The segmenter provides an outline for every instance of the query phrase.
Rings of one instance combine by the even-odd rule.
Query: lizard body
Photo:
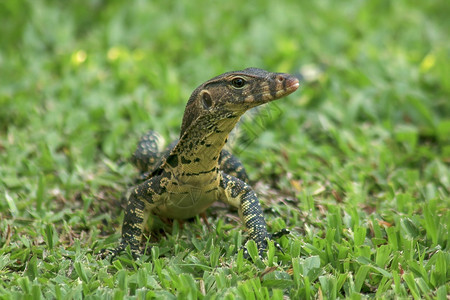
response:
[[[265,220],[257,196],[250,186],[246,172],[239,160],[223,148],[231,131],[244,113],[252,108],[285,96],[295,91],[300,84],[292,74],[273,73],[254,68],[249,68],[241,71],[224,73],[207,81],[194,90],[187,104],[183,118],[179,140],[174,142],[163,152],[158,151],[158,136],[150,130],[140,141],[132,159],[134,163],[145,175],[144,181],[133,189],[128,199],[122,229],[122,238],[119,247],[115,249],[115,253],[122,251],[128,244],[134,253],[138,252],[145,218],[148,210],[155,215],[176,219],[185,219],[193,217],[203,212],[215,201],[219,200],[238,208],[239,213],[247,228],[250,238],[256,241],[260,253],[264,250],[271,235],[267,232]]]

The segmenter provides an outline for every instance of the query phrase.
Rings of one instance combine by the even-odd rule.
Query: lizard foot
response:
[[[133,258],[135,260],[140,257],[141,252],[139,248],[133,247],[129,247],[130,245],[121,243],[119,246],[113,249],[102,249],[99,253],[100,257],[103,259],[108,258],[106,257],[111,256],[109,261],[112,261],[119,255],[123,252],[127,252],[127,249],[131,250],[129,252]]]
[[[278,238],[291,233],[288,229],[283,229],[281,230],[270,235],[271,236],[265,240],[258,248],[259,256],[261,260],[263,258],[263,254],[267,247],[267,240],[269,239],[273,241],[276,248],[284,254],[284,251],[280,244],[273,239]],[[243,255],[245,259],[250,260],[251,258],[246,247],[242,246],[243,251]]]

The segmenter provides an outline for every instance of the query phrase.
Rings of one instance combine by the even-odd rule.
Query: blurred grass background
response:
[[[186,100],[197,85],[222,72],[250,67],[293,73],[320,70],[318,78],[303,81],[300,91],[270,106],[275,113],[262,120],[256,135],[239,155],[254,181],[264,207],[273,207],[275,212],[266,218],[275,230],[287,225],[294,233],[282,241],[287,254],[278,254],[279,270],[259,282],[271,297],[344,297],[371,296],[430,298],[447,295],[449,272],[438,268],[450,264],[448,248],[450,135],[450,76],[449,5],[444,1],[265,1],[250,2],[234,1],[35,1],[1,1],[0,6],[0,219],[0,294],[7,298],[30,295],[75,297],[136,294],[141,287],[146,295],[202,297],[206,295],[246,297],[266,297],[255,293],[253,277],[264,269],[264,264],[244,268],[228,283],[221,282],[225,260],[212,259],[210,240],[220,245],[218,252],[235,264],[236,255],[223,249],[239,249],[241,224],[220,214],[212,212],[212,223],[225,230],[221,241],[200,222],[184,228],[182,235],[154,242],[161,255],[138,266],[155,270],[161,265],[188,280],[171,284],[150,272],[145,284],[132,278],[138,274],[117,262],[113,266],[95,258],[92,252],[118,241],[122,212],[120,199],[136,172],[129,164],[120,163],[130,157],[139,136],[149,129],[157,130],[168,140],[177,137]],[[184,261],[206,256],[212,271],[180,270],[180,255]],[[320,272],[299,277],[298,272],[309,258],[320,257]],[[194,243],[195,233],[210,237],[205,247]],[[247,119],[241,134],[249,134],[256,117]],[[204,291],[199,278],[207,282],[210,274],[213,279]],[[366,271],[365,265],[380,267],[388,274],[372,269]],[[68,288],[57,288],[59,281],[65,282]],[[403,258],[408,243],[411,255]],[[354,241],[357,231],[363,241]]]

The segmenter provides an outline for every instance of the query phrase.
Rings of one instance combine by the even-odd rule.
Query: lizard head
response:
[[[181,134],[197,119],[203,116],[210,118],[217,119],[233,117],[239,118],[243,113],[252,108],[272,101],[283,97],[295,91],[299,86],[299,82],[297,78],[292,75],[281,73],[274,73],[255,68],[248,68],[241,71],[228,72],[213,78],[200,85],[192,94],[187,104],[181,128]]]

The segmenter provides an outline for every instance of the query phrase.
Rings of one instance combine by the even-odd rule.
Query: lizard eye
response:
[[[232,79],[231,84],[232,82],[233,87],[238,88],[242,88],[246,83],[246,82],[243,78],[239,77],[235,77],[237,78]]]

